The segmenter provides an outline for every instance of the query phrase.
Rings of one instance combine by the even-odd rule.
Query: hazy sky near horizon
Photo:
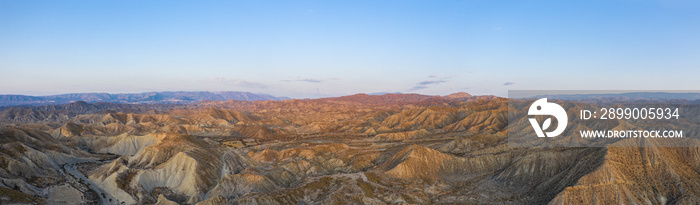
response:
[[[300,98],[336,96],[358,93],[397,92],[444,95],[455,92],[506,96],[509,89],[640,90],[700,90],[700,4],[690,0],[622,1],[290,1],[0,1],[0,94],[18,94],[39,95],[84,92],[124,93],[154,91],[245,91]]]

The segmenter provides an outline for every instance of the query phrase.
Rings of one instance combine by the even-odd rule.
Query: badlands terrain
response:
[[[0,108],[0,204],[350,204],[700,204],[700,146],[678,147],[585,147],[563,148],[512,147],[508,145],[508,99],[489,96],[472,96],[466,93],[457,93],[446,96],[432,96],[412,94],[358,95],[322,99],[269,101],[207,101],[190,104],[134,104],[73,102],[66,104]],[[613,122],[601,126],[614,127],[627,125]],[[616,143],[640,143],[632,140],[622,140]],[[693,138],[686,143],[698,143]]]

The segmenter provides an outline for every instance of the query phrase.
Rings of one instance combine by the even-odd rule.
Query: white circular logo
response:
[[[565,129],[567,125],[568,121],[568,117],[566,111],[559,105],[555,103],[551,103],[547,102],[547,98],[541,98],[533,103],[529,108],[528,115],[547,115],[552,116],[556,119],[558,123],[557,128],[552,131],[548,132],[544,132],[544,130],[548,129],[552,123],[551,118],[547,118],[542,124],[542,127],[533,116],[529,120],[538,137],[555,137],[561,134]]]

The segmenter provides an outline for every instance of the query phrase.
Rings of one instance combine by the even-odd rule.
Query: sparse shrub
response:
[[[130,187],[128,187],[133,178],[137,173],[136,171],[128,170],[123,172],[122,172],[117,175],[116,181],[118,188],[119,188],[128,192],[127,189]]]

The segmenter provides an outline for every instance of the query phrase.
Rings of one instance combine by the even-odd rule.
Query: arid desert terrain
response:
[[[305,100],[209,101],[187,104],[136,104],[72,102],[71,104],[1,107],[0,115],[0,204],[324,204],[700,204],[700,151],[699,147],[599,147],[543,148],[512,147],[507,144],[507,99],[493,96],[471,96],[465,92],[442,96],[412,94],[357,95]],[[614,122],[603,126],[613,127],[626,125]],[[622,140],[616,143],[637,143],[630,140]]]

